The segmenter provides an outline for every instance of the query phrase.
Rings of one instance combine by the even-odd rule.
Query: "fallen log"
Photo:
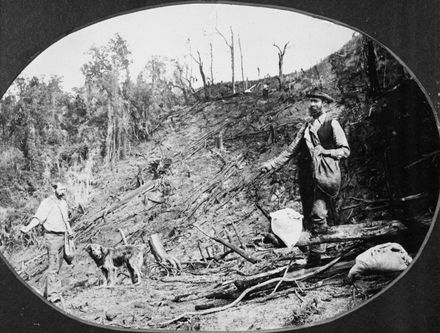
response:
[[[204,291],[197,293],[192,292],[180,295],[175,296],[172,300],[174,302],[192,301],[195,300],[204,298],[208,299],[217,298],[224,298],[228,299],[232,298],[234,293],[235,289],[232,285],[223,285],[218,288],[212,289],[214,290]]]
[[[288,277],[275,278],[256,285],[246,289],[241,293],[237,299],[231,303],[227,305],[200,311],[191,312],[187,312],[172,319],[168,321],[164,322],[158,324],[158,327],[164,327],[168,325],[192,315],[204,315],[226,310],[235,306],[248,294],[256,290],[260,290],[264,287],[275,284],[282,280],[284,282],[293,282],[302,281],[308,279],[321,273],[327,270],[338,262],[341,258],[340,256],[329,263],[322,267],[314,268],[312,272],[308,272],[302,275],[295,278]]]
[[[308,232],[303,232],[300,239],[296,245],[297,246],[304,246],[323,243],[344,242],[358,240],[364,240],[364,241],[383,238],[394,238],[405,235],[409,229],[401,222],[396,220],[389,221],[385,220],[383,221],[377,221],[355,224],[348,224],[329,227],[327,231],[316,235],[312,235]]]
[[[243,279],[237,280],[233,283],[239,291],[244,290],[251,287],[262,283],[265,281],[271,280],[282,277],[284,274],[285,268],[281,268],[276,271],[269,274],[254,276]],[[285,276],[284,281],[291,281],[297,279],[298,282],[304,276],[309,276],[310,274],[317,275],[317,271],[321,268],[319,267],[315,267],[311,268],[305,268],[297,269],[294,271],[289,271]],[[335,273],[343,270],[348,270],[354,265],[355,261],[349,261],[336,264],[326,272],[329,274]]]
[[[193,226],[206,236],[211,239],[222,244],[238,254],[253,264],[257,263],[259,261],[258,260],[251,257],[243,250],[219,237],[211,236],[209,235],[198,227],[199,226],[194,225]]]
[[[115,203],[110,206],[110,207],[103,209],[93,216],[90,220],[94,222],[99,219],[121,207],[126,204],[131,200],[139,195],[143,194],[154,189],[156,184],[154,181],[150,181],[139,187],[134,190],[131,191],[122,198],[122,199]]]
[[[253,264],[257,263],[258,261],[258,260],[251,257],[238,247],[232,244],[227,242],[223,239],[218,237],[211,237],[214,241],[218,242],[234,251],[247,260]]]
[[[289,265],[266,272],[247,277],[233,282],[238,290],[243,290],[250,287],[261,283],[265,281],[283,276],[287,279],[294,279],[301,276],[307,275],[314,272],[317,268],[308,268],[304,265],[293,265],[293,258],[289,264]],[[337,258],[341,259],[353,254],[359,246],[357,245],[353,245],[343,250]],[[345,263],[349,269],[354,264],[354,260],[353,262]],[[322,266],[325,267],[329,264]],[[331,262],[334,262],[334,258]],[[345,265],[343,268],[345,269]]]

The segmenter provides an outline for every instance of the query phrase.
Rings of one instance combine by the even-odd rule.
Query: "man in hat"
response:
[[[44,296],[47,300],[55,304],[60,302],[63,307],[62,300],[60,293],[61,287],[59,277],[59,272],[63,261],[65,238],[66,232],[70,238],[75,236],[68,221],[68,208],[65,198],[67,187],[61,183],[52,184],[53,190],[53,194],[48,197],[41,202],[35,214],[28,225],[22,226],[20,230],[24,233],[28,233],[32,229],[38,225],[42,224],[44,231],[44,236],[45,244],[48,254],[48,258],[49,264],[46,273],[46,282]]]
[[[338,121],[330,117],[327,112],[327,105],[335,101],[329,95],[319,90],[314,90],[306,95],[309,99],[309,113],[312,118],[298,133],[298,137],[293,141],[299,144],[292,144],[278,156],[262,164],[260,168],[263,172],[274,170],[282,166],[294,155],[298,155],[297,162],[300,194],[302,203],[304,220],[304,227],[315,235],[328,229],[327,219],[330,200],[338,194],[341,181],[339,166],[339,160],[350,156],[350,149],[344,132]],[[308,263],[312,265],[319,264],[325,249],[325,245],[315,245],[309,247]]]

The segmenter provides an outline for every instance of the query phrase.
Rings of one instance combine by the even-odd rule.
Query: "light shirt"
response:
[[[58,232],[66,232],[66,225],[68,217],[68,209],[66,201],[63,199],[58,199],[55,195],[51,195],[51,196],[43,200],[40,204],[34,216],[34,217],[38,219],[39,221],[47,231]]]
[[[310,130],[314,131],[312,132],[317,132],[323,123],[325,122],[326,118],[326,113],[323,113],[317,118],[313,120],[310,126]]]

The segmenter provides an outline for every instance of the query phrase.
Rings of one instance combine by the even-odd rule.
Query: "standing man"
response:
[[[339,160],[350,156],[350,149],[345,134],[338,121],[327,115],[327,104],[335,101],[330,96],[319,90],[314,90],[306,96],[309,98],[309,114],[313,119],[299,131],[296,138],[290,146],[278,156],[262,164],[260,168],[263,172],[277,169],[283,165],[294,155],[298,154],[298,170],[299,186],[304,218],[304,226],[313,236],[328,229],[327,218],[330,199],[336,197],[339,191],[341,183],[341,176],[339,166]],[[309,247],[308,263],[312,265],[318,265],[325,250],[325,245],[314,245]]]
[[[61,183],[53,184],[53,194],[41,202],[35,214],[27,226],[22,226],[20,230],[24,233],[28,233],[32,229],[42,223],[44,230],[44,239],[48,254],[48,260],[49,264],[46,273],[47,275],[44,296],[47,300],[55,304],[59,303],[63,306],[61,295],[60,296],[61,284],[59,278],[59,273],[62,263],[64,254],[65,234],[67,233],[69,237],[73,237],[74,234],[68,221],[68,207],[65,199],[66,191],[66,186]]]
[[[263,86],[263,90],[262,91],[264,100],[265,99],[267,99],[269,94],[269,89],[267,84],[265,83]]]

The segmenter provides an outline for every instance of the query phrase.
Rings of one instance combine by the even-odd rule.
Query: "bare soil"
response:
[[[209,331],[222,330],[253,330],[286,328],[318,323],[335,317],[358,306],[387,285],[396,276],[375,276],[365,277],[352,285],[344,282],[345,272],[326,278],[316,278],[308,282],[300,283],[299,287],[290,287],[285,289],[282,284],[277,292],[271,295],[271,291],[262,292],[242,301],[236,306],[226,310],[206,315],[192,315],[167,325],[162,324],[186,312],[193,312],[196,305],[211,303],[221,306],[231,303],[234,299],[224,300],[215,300],[204,298],[197,298],[197,295],[208,293],[220,283],[226,283],[243,276],[236,273],[231,273],[231,263],[215,265],[215,267],[189,270],[178,275],[149,278],[144,279],[140,285],[134,286],[121,269],[116,287],[112,288],[102,287],[100,274],[87,257],[82,257],[72,266],[63,268],[62,278],[65,311],[74,316],[94,323],[122,327],[144,329],[176,329]],[[258,269],[238,258],[232,267],[240,266],[243,271],[254,271]],[[193,295],[176,302],[176,296],[189,295]],[[43,285],[42,280],[33,287],[42,289]]]

